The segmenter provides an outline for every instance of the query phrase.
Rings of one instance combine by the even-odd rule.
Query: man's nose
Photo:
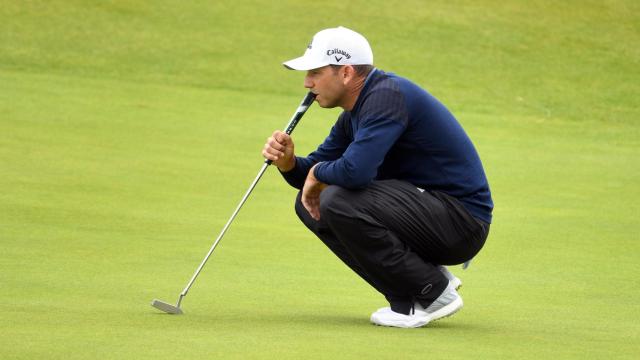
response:
[[[309,89],[313,88],[314,85],[309,76],[305,76],[304,83],[304,87]]]

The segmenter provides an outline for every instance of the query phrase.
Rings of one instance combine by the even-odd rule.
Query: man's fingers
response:
[[[279,144],[286,145],[290,143],[291,141],[291,137],[287,134],[284,132],[277,130],[272,134],[272,138],[278,142]]]
[[[318,207],[315,207],[311,205],[307,204],[305,205],[303,204],[305,208],[313,219],[317,221],[321,220],[320,219],[320,215]]]
[[[263,148],[262,153],[263,157],[267,159],[272,161],[276,161],[285,156],[284,152],[286,149],[284,145],[280,143],[272,136],[268,138]]]
[[[278,158],[283,156],[285,155],[283,151],[278,150],[278,149],[270,145],[272,144],[267,143],[263,148],[263,155],[270,155]],[[271,159],[274,160],[276,159]]]
[[[319,198],[308,197],[303,195],[301,201],[306,210],[308,211],[312,218],[319,222],[320,219],[319,202]]]
[[[263,149],[262,152],[262,154],[264,158],[272,161],[276,161],[278,160],[278,156],[272,154],[267,151],[267,149]]]
[[[267,139],[267,145],[279,151],[284,151],[285,149],[285,144],[284,144],[280,142],[276,139],[273,137],[271,137]]]

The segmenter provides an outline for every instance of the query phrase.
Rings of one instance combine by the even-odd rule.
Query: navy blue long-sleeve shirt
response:
[[[403,180],[423,189],[443,192],[458,199],[473,216],[490,224],[493,204],[488,183],[479,157],[471,141],[457,120],[439,101],[423,89],[404,78],[376,69],[369,76],[352,110],[342,112],[327,138],[317,149],[306,157],[296,157],[295,167],[282,175],[291,186],[301,189],[310,168],[317,163],[314,174],[318,180],[324,183],[352,189],[365,187],[374,180],[395,179]]]

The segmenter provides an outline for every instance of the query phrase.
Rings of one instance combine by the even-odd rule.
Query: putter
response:
[[[224,235],[243,205],[272,161],[267,159],[265,162],[233,213],[220,233],[207,254],[180,295],[175,306],[155,298],[150,305],[168,314],[184,314],[180,306],[182,301],[195,281],[204,266],[212,254],[214,250]],[[290,135],[317,95],[310,91],[304,98],[291,119],[286,126],[285,132]]]

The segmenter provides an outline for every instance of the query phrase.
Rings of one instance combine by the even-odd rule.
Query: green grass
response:
[[[0,314],[0,359],[330,358],[561,359],[636,358],[640,351],[640,308],[638,301],[640,190],[640,71],[640,5],[634,1],[439,1],[435,2],[399,1],[301,3],[295,2],[162,1],[11,1],[0,7],[0,280],[3,310]],[[175,317],[160,314],[148,305],[154,297],[174,302],[262,164],[259,152],[266,137],[286,122],[304,93],[301,74],[283,70],[280,62],[299,55],[315,30],[338,25],[350,26],[369,37],[378,67],[409,77],[430,90],[452,109],[474,140],[485,165],[497,206],[489,242],[468,271],[454,270],[463,280],[464,310],[452,318],[412,331],[374,327],[367,322],[370,313],[385,302],[346,268],[299,223],[292,209],[295,192],[270,168],[182,305],[187,315]],[[305,154],[321,141],[338,112],[313,107],[295,132],[297,151]]]

